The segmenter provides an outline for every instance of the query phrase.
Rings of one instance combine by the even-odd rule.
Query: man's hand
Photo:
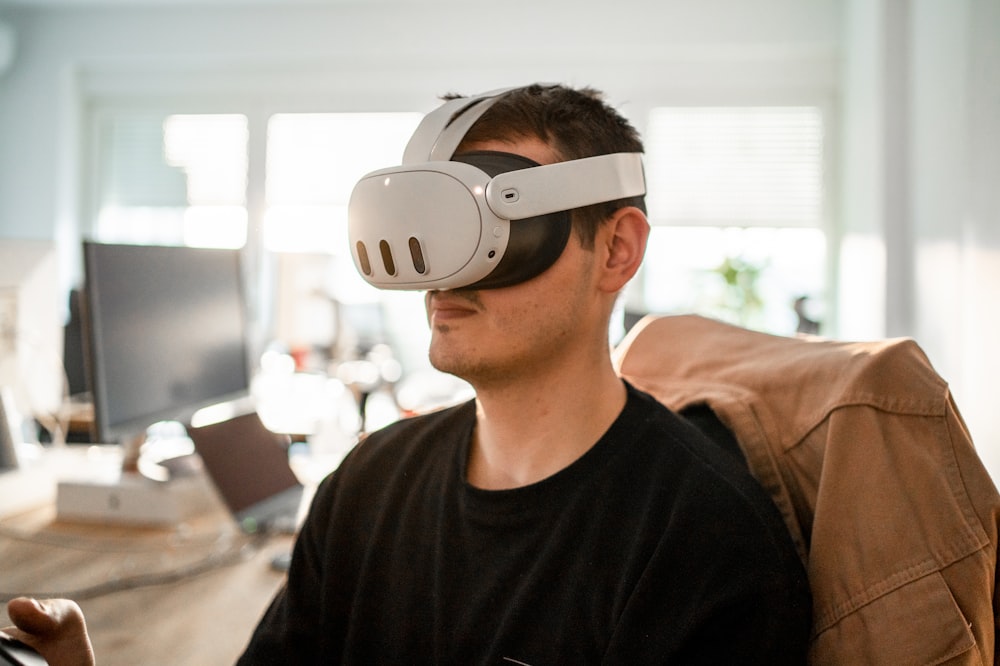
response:
[[[24,598],[10,600],[7,608],[9,616],[16,626],[4,630],[13,637],[37,650],[51,666],[94,666],[95,659],[82,611],[76,603],[67,599],[56,599],[41,601]]]

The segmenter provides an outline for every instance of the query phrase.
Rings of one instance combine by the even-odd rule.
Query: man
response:
[[[808,588],[799,561],[775,507],[733,455],[714,444],[689,423],[622,381],[611,366],[608,335],[610,316],[619,293],[639,268],[649,231],[641,196],[624,187],[618,196],[539,218],[540,240],[517,244],[518,220],[492,227],[495,235],[511,234],[507,251],[520,259],[492,265],[465,279],[439,278],[422,263],[434,246],[413,253],[417,273],[430,275],[426,299],[432,365],[466,379],[477,391],[473,402],[400,422],[369,436],[321,486],[295,546],[287,583],[264,616],[240,662],[246,664],[299,663],[650,663],[775,664],[804,662],[810,623]],[[435,145],[472,110],[478,116],[446,157],[471,164],[495,176],[524,168],[529,180],[543,164],[584,170],[583,158],[642,152],[637,132],[592,90],[538,85],[487,95],[488,102],[450,100],[454,113]],[[361,229],[356,259],[367,280],[379,283],[366,249],[379,243]],[[404,276],[396,257],[381,250],[388,281]],[[409,173],[377,174],[386,187]],[[551,232],[563,219],[570,234]],[[599,183],[586,182],[581,190],[600,190]]]

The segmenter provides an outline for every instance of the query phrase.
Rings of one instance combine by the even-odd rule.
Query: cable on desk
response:
[[[79,601],[92,599],[123,591],[174,583],[250,559],[270,538],[269,534],[264,533],[254,536],[244,542],[217,553],[213,553],[197,561],[167,571],[127,576],[89,586],[74,589],[12,592],[0,590],[0,602],[5,604],[12,599],[20,597],[28,597],[40,599],[53,598],[66,598]]]
[[[166,536],[167,544],[163,543],[163,535],[150,536],[148,544],[137,544],[132,536],[114,537],[103,536],[95,537],[78,534],[58,534],[41,530],[37,531],[14,528],[0,523],[0,537],[15,541],[74,550],[90,551],[102,553],[141,553],[161,551],[166,547],[176,550],[209,546],[240,534],[235,527],[226,526],[216,530],[183,534],[184,530],[182,525],[177,531]]]

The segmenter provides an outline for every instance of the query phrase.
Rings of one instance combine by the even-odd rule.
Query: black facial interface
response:
[[[511,221],[509,238],[506,251],[494,269],[484,278],[463,288],[468,289],[487,289],[507,287],[524,282],[540,274],[552,266],[565,249],[571,230],[571,216],[569,211],[559,211],[554,213]],[[537,162],[516,154],[494,151],[472,151],[454,155],[451,160],[473,165],[493,177],[501,173],[538,166]]]

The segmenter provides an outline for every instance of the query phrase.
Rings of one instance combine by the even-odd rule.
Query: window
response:
[[[266,198],[267,206],[264,223],[264,246],[271,251],[323,251],[333,254],[347,254],[346,221],[347,204],[353,187],[361,177],[370,171],[399,163],[406,143],[422,116],[416,113],[329,113],[325,114],[275,114],[268,121]]]
[[[822,219],[822,115],[817,107],[684,107],[653,109],[647,131],[648,175],[650,183],[649,204],[652,218],[661,224],[727,226],[820,227]]]
[[[644,309],[656,312],[697,312],[776,333],[791,333],[820,317],[825,296],[827,246],[823,197],[823,116],[820,108],[811,106],[767,107],[663,107],[652,110],[646,132],[648,203],[653,228],[639,288]]]
[[[106,114],[98,124],[99,178],[96,235],[105,242],[158,243],[239,248],[246,244],[248,232],[247,193],[263,191],[266,204],[263,223],[264,248],[272,251],[341,252],[346,246],[346,206],[353,186],[366,172],[398,163],[408,139],[422,116],[416,113],[276,113],[267,120],[267,155],[263,182],[248,181],[248,117],[241,114],[173,114],[123,111]]]
[[[384,300],[356,275],[346,244],[346,206],[353,184],[368,171],[397,163],[421,113],[275,113],[262,117],[247,113],[168,113],[128,109],[103,112],[98,123],[98,191],[95,236],[102,241],[243,247],[254,233],[255,247],[275,259],[264,279],[278,281],[278,301],[297,302],[295,318],[273,305],[261,305],[263,316],[295,321],[311,310],[324,313],[330,306],[315,294],[327,293],[339,299]],[[648,201],[653,228],[644,268],[629,297],[637,310],[660,312],[700,312],[776,333],[790,333],[800,326],[793,304],[803,296],[809,316],[819,319],[827,296],[827,239],[824,215],[824,115],[818,106],[676,106],[653,108],[646,128]],[[309,314],[295,329],[324,337],[331,324]],[[249,169],[250,145],[262,146],[263,162],[255,169]],[[305,293],[314,293],[312,307],[304,308]],[[248,200],[263,203],[255,213],[248,208]],[[288,296],[292,282],[298,295]],[[263,136],[251,135],[259,127]]]
[[[422,117],[420,113],[268,113],[166,113],[153,110],[107,109],[98,114],[96,127],[97,187],[94,238],[103,242],[241,248],[249,245],[256,284],[248,285],[262,330],[290,345],[324,345],[336,336],[338,326],[331,301],[370,303],[401,299],[381,294],[358,277],[347,249],[346,210],[352,187],[366,172],[400,163],[406,143]],[[264,159],[257,169],[250,169],[251,146],[265,146]],[[248,202],[263,202],[254,218]],[[256,127],[264,128],[261,137],[250,134]]]
[[[181,244],[196,246],[239,248],[247,241],[247,117],[239,114],[168,115],[153,113],[121,113],[105,118],[99,129],[101,163],[96,236],[106,242]]]
[[[417,113],[284,113],[271,116],[267,124],[267,148],[263,248],[277,261],[274,283],[278,308],[275,336],[290,346],[323,348],[335,343],[340,353],[354,353],[359,333],[356,325],[348,332],[351,323],[344,313],[377,304],[384,305],[399,298],[380,292],[359,277],[349,251],[347,233],[347,205],[355,183],[368,172],[400,163],[407,141],[423,116]],[[393,338],[397,354],[412,357],[403,347],[413,347],[412,336],[400,335]]]

